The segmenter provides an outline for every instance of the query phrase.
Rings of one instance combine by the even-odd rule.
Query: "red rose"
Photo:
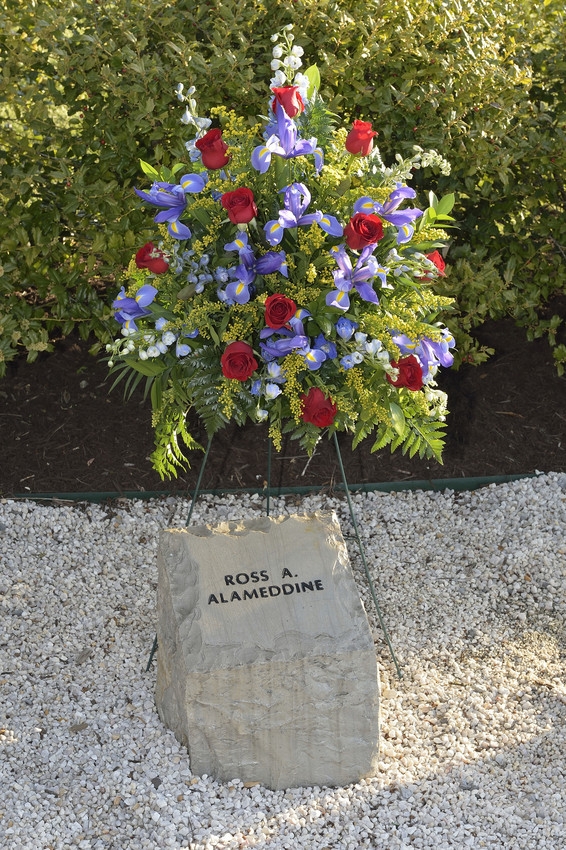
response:
[[[399,387],[405,387],[412,391],[417,391],[421,389],[423,384],[422,368],[417,358],[412,354],[399,360],[398,362],[392,360],[391,365],[398,370],[398,377],[394,381],[389,374],[386,376],[388,381],[394,386]]]
[[[237,341],[229,344],[226,348],[221,358],[221,366],[223,375],[227,378],[231,379],[235,379],[242,382],[248,379],[254,371],[258,368],[258,364],[253,354],[253,350],[249,344],[241,341]]]
[[[375,215],[371,214],[357,213],[350,220],[344,230],[344,237],[349,247],[353,250],[360,250],[368,245],[377,243],[383,236],[383,226],[381,220]]]
[[[427,259],[429,259],[436,267],[440,276],[445,276],[445,263],[441,255],[438,250],[434,250],[436,251],[426,254]]]
[[[330,399],[326,398],[323,392],[317,387],[311,387],[307,395],[301,395],[301,400],[303,404],[302,415],[303,421],[314,424],[316,426],[322,428],[332,424],[337,412],[337,406]]]
[[[138,268],[142,269],[147,267],[153,274],[162,274],[168,271],[169,265],[165,259],[165,255],[150,242],[148,242],[136,252],[135,261]]]
[[[226,144],[222,139],[222,130],[214,128],[206,133],[203,137],[195,142],[195,146],[201,153],[202,164],[209,170],[216,170],[224,167],[229,162],[230,157],[227,153],[228,148]]]
[[[295,314],[297,310],[297,306],[293,300],[281,294],[277,293],[269,296],[266,300],[265,305],[265,319],[266,323],[270,328],[278,330],[284,326]]]
[[[248,188],[243,187],[223,194],[221,198],[222,205],[226,210],[230,221],[235,224],[242,224],[250,222],[257,214],[257,208],[255,202],[253,192]]]
[[[346,139],[345,146],[347,151],[354,155],[359,154],[366,157],[371,151],[373,147],[373,139],[378,133],[372,130],[372,126],[370,122],[355,120],[351,129]]]
[[[304,111],[304,104],[301,95],[297,86],[289,86],[285,87],[276,87],[272,88],[275,98],[271,107],[275,113],[277,102],[281,105],[288,117],[293,118]]]

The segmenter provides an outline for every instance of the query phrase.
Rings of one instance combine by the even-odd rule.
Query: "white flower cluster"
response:
[[[143,361],[156,358],[166,353],[171,346],[176,343],[177,356],[184,356],[190,352],[190,347],[179,342],[179,335],[169,330],[164,330],[167,323],[166,319],[160,318],[155,323],[156,333],[145,333],[141,339],[136,341],[130,337],[134,336],[136,332],[130,329],[123,328],[121,332],[124,339],[117,339],[112,343],[106,344],[106,352],[116,357],[124,357],[128,355],[134,355]],[[115,364],[111,358],[108,362],[110,369]]]
[[[434,417],[440,421],[444,422],[446,419],[448,398],[447,393],[434,387],[434,381],[432,381],[425,387],[425,397],[431,406],[434,413]]]
[[[405,160],[400,153],[395,154],[396,164],[390,167],[386,167],[383,163],[379,154],[375,154],[376,148],[372,151],[373,155],[372,159],[377,161],[377,165],[372,164],[370,170],[374,172],[379,171],[387,179],[391,179],[397,182],[403,183],[412,179],[413,171],[423,167],[431,166],[439,171],[444,175],[449,175],[451,171],[451,164],[445,159],[435,150],[425,150],[416,145],[414,146],[415,154],[411,157]]]
[[[175,92],[177,99],[182,103],[186,104],[185,112],[181,118],[181,122],[186,125],[192,125],[196,130],[196,136],[192,139],[186,142],[185,146],[190,155],[191,161],[195,161],[200,155],[195,146],[195,141],[205,135],[211,125],[211,119],[207,118],[199,117],[197,113],[197,104],[193,96],[196,90],[194,86],[189,87],[185,96],[184,91],[184,85],[180,82],[176,87]]]
[[[448,176],[451,172],[451,164],[445,159],[435,150],[430,150],[426,151],[416,144],[412,147],[416,152],[412,159],[414,169],[415,168],[431,166],[440,170],[441,174]]]
[[[271,36],[271,40],[275,45],[272,51],[271,69],[276,73],[271,81],[271,87],[276,87],[294,84],[300,86],[303,75],[296,73],[302,65],[303,47],[293,45],[294,37],[292,31],[294,25],[288,24],[278,33]]]

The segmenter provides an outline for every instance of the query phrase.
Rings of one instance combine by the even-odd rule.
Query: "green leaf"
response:
[[[152,166],[148,163],[140,159],[140,165],[143,171],[150,179],[155,180],[159,180],[159,174],[157,170]]]
[[[142,374],[147,376],[154,377],[165,371],[166,365],[160,361],[156,360],[147,360],[143,361],[133,357],[124,357],[124,362],[133,369]]]
[[[406,420],[402,408],[394,402],[389,402],[389,408],[393,426],[398,435],[402,438],[405,433],[406,427]]]
[[[454,192],[444,196],[438,202],[436,206],[436,212],[438,216],[443,215],[448,215],[454,207],[455,200],[455,196]]]
[[[321,79],[319,70],[316,65],[312,65],[305,71],[305,75],[308,79],[309,83],[307,91],[307,98],[311,99],[314,93],[320,90]]]

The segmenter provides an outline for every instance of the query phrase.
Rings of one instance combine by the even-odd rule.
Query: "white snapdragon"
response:
[[[295,76],[294,81],[294,85],[298,86],[299,93],[304,103],[306,104],[308,100],[308,91],[310,83],[307,76],[299,72]]]
[[[196,90],[194,86],[189,87],[185,96],[184,91],[184,86],[180,82],[174,90],[179,101],[186,104],[184,112],[180,120],[184,125],[193,126],[196,130],[196,134],[195,138],[186,142],[185,147],[190,155],[191,161],[195,161],[198,157],[199,153],[195,146],[196,140],[202,137],[210,127],[212,122],[211,119],[198,116],[197,111],[197,103],[193,96]]]
[[[284,86],[287,81],[286,76],[284,72],[280,70],[276,70],[273,78],[271,79],[270,84],[271,88]]]
[[[176,335],[171,331],[166,331],[162,337],[162,342],[166,345],[164,346],[169,346],[173,344],[176,340]]]
[[[293,55],[288,55],[283,61],[284,65],[290,69],[294,71],[301,67],[302,61],[297,57]]]
[[[439,169],[442,175],[448,176],[451,172],[451,164],[435,150],[430,150],[426,151],[416,144],[412,148],[417,152],[413,158],[415,168],[431,166]]]
[[[277,72],[277,78],[271,79],[271,87],[294,84],[294,79],[295,73],[302,65],[301,57],[304,52],[302,47],[293,45],[294,37],[292,33],[292,23],[283,27],[281,31],[271,36],[271,41],[275,45],[272,50],[272,59],[270,64],[271,70]]]
[[[446,393],[439,389],[433,388],[430,386],[425,386],[425,398],[430,403],[433,408],[435,416],[437,417],[439,421],[445,421],[447,412],[447,408],[448,398]]]

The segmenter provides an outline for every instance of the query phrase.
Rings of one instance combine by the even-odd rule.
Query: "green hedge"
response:
[[[438,192],[455,191],[460,199],[456,214],[461,226],[455,238],[446,290],[458,298],[459,324],[467,331],[491,316],[512,315],[535,335],[547,332],[554,343],[560,318],[541,316],[544,303],[566,286],[565,31],[561,0],[546,0],[545,4],[474,0],[395,0],[273,0],[263,3],[136,0],[92,2],[65,0],[8,0],[0,16],[0,128],[0,196],[5,212],[0,221],[0,372],[19,349],[27,349],[30,360],[49,347],[52,336],[78,328],[85,339],[92,333],[104,342],[112,328],[108,306],[122,266],[150,234],[153,219],[135,198],[132,186],[143,183],[138,159],[168,163],[184,156],[185,129],[179,121],[181,110],[173,94],[176,83],[196,84],[202,113],[219,102],[252,116],[265,111],[272,32],[291,20],[309,63],[320,65],[325,99],[346,122],[357,116],[373,121],[384,159],[411,152],[414,144],[439,150],[453,164],[452,176],[439,179]],[[460,354],[471,359],[482,359],[468,336],[460,334]],[[426,170],[415,175],[415,186],[432,181]],[[566,361],[566,347],[557,346],[557,359]]]

